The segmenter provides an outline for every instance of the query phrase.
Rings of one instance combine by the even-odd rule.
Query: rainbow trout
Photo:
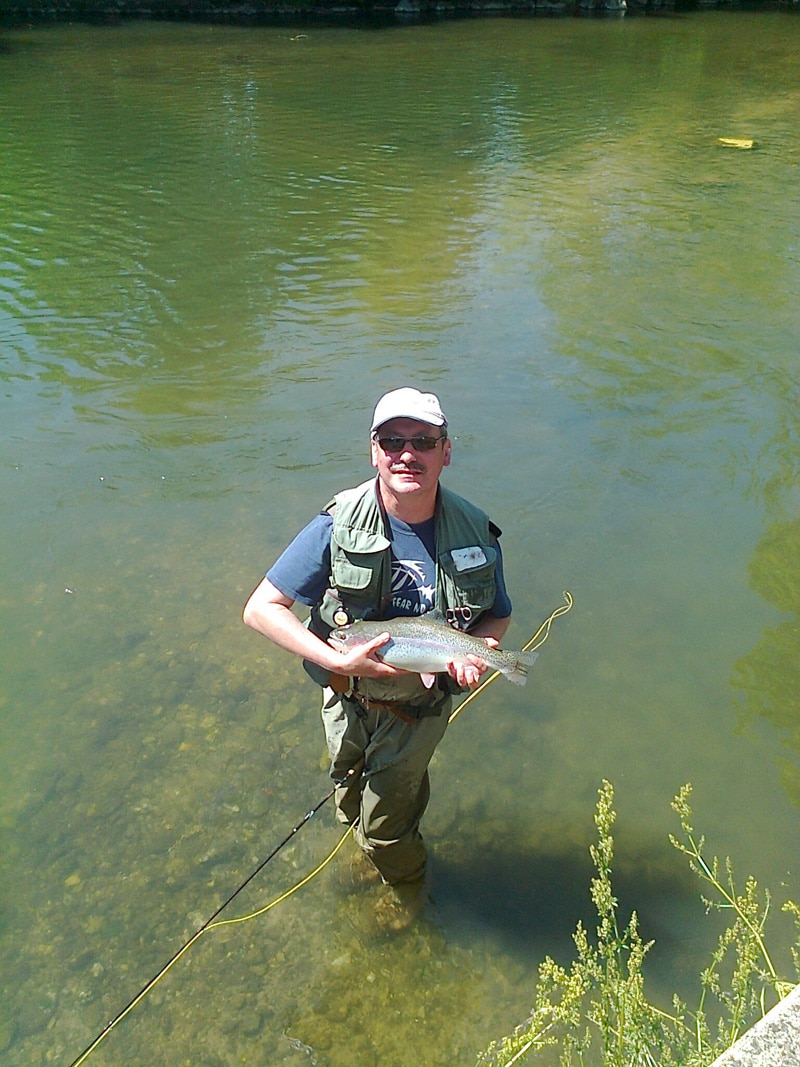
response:
[[[522,651],[508,651],[490,648],[483,640],[453,628],[445,622],[431,619],[429,615],[416,617],[403,617],[382,621],[360,621],[333,630],[328,639],[329,644],[343,652],[370,640],[387,631],[391,639],[374,654],[391,666],[420,674],[425,685],[430,688],[435,679],[435,673],[446,671],[449,663],[465,663],[470,655],[479,657],[490,667],[502,673],[514,684],[525,686],[529,669],[539,653]]]

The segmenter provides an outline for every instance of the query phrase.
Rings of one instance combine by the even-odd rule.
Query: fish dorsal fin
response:
[[[438,607],[434,607],[419,617],[422,619],[432,622],[447,624],[447,620],[445,615]]]

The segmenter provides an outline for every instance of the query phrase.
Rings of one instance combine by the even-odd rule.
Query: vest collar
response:
[[[390,544],[388,519],[377,489],[377,477],[359,486],[354,492],[354,499],[343,509],[338,502],[334,515],[334,522],[332,536],[337,545],[347,552],[360,553],[373,553],[383,551],[389,548]]]

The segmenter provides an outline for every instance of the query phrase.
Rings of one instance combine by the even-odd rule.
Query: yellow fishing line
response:
[[[205,929],[201,929],[193,936],[151,982],[147,984],[133,1000],[128,1004],[126,1008],[114,1018],[78,1058],[72,1061],[69,1067],[79,1067],[111,1032],[144,998],[200,937]]]
[[[318,875],[333,859],[340,850],[353,831],[355,825],[350,825],[334,847],[318,866],[292,887],[264,906],[251,913],[236,917],[214,921],[206,929],[210,930],[220,927],[241,923],[259,917],[287,899]]]
[[[566,603],[555,609],[523,647],[523,651],[533,651],[539,648],[547,640],[554,620],[571,610],[574,602],[571,594],[566,590],[562,592]],[[502,672],[496,670],[482,682],[477,688],[472,691],[450,715],[448,723],[452,723],[461,713],[467,705],[500,676]]]

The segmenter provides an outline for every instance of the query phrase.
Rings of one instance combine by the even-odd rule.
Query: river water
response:
[[[720,927],[667,835],[678,828],[669,801],[691,781],[696,823],[714,851],[771,887],[776,903],[798,895],[800,775],[800,495],[798,488],[800,285],[800,20],[775,12],[613,20],[486,20],[387,28],[246,28],[158,24],[16,28],[0,36],[0,406],[3,578],[0,592],[2,847],[0,1050],[9,1067],[70,1062],[328,789],[316,694],[297,663],[242,627],[242,602],[289,538],[338,489],[369,476],[365,437],[372,403],[382,390],[411,382],[440,393],[455,442],[447,483],[482,505],[500,524],[515,615],[506,645],[519,647],[570,590],[575,609],[556,623],[525,690],[497,682],[454,723],[433,762],[433,799],[423,827],[433,854],[433,903],[417,927],[390,937],[376,925],[375,890],[352,885],[350,844],[310,885],[260,919],[207,933],[90,1057],[95,1064],[471,1065],[477,1051],[525,1017],[543,954],[568,960],[576,920],[591,920],[588,850],[596,792],[606,778],[617,790],[617,886],[624,913],[636,906],[650,952],[651,995],[664,1002],[675,989],[690,999]],[[338,838],[326,807],[235,902],[238,915],[272,899],[318,864]],[[776,919],[774,950],[788,974],[788,930]],[[719,137],[755,138],[752,151],[721,146]]]

